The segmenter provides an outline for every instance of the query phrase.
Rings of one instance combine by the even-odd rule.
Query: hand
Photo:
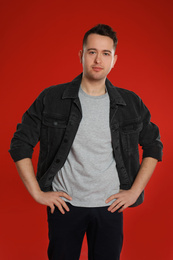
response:
[[[108,209],[108,211],[111,211],[112,213],[119,209],[121,206],[121,209],[117,212],[121,212],[125,209],[131,205],[135,203],[138,197],[133,191],[129,190],[120,190],[120,192],[109,197],[106,201],[106,203],[109,203],[111,200],[116,199],[110,206]]]
[[[57,206],[61,213],[64,214],[65,214],[64,208],[67,211],[69,211],[69,208],[63,199],[59,197],[63,197],[69,200],[73,200],[72,199],[69,195],[64,192],[45,192],[41,191],[37,196],[36,201],[41,204],[49,206],[51,209],[51,213],[53,213],[55,209],[55,206]]]

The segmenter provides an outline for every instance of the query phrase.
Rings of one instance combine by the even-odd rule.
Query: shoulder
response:
[[[60,98],[64,92],[71,84],[71,82],[66,82],[68,83],[64,83],[50,86],[44,89],[39,95],[37,99],[44,99],[46,98],[51,99],[51,98],[53,99],[58,97]]]
[[[111,90],[111,94],[112,98],[116,100],[116,103],[122,104],[123,106],[123,108],[122,109],[128,113],[133,113],[134,111],[138,113],[143,113],[144,110],[148,110],[147,109],[141,98],[134,92],[130,90],[111,85],[110,83],[109,86]]]
[[[137,103],[139,102],[140,104],[141,100],[141,99],[137,94],[130,90],[123,88],[122,88],[115,86],[114,86],[107,78],[106,83],[107,86],[110,91],[111,96],[115,98],[116,99],[123,100],[127,105],[129,102],[133,103],[133,102]]]
[[[148,119],[147,120],[151,118],[150,112],[146,105],[144,103],[140,96],[139,96],[134,92],[130,90],[125,89],[116,87],[117,89],[117,90],[125,102],[126,104],[125,108],[128,113],[130,113],[132,111],[136,111],[137,114],[141,114],[140,115],[142,119],[144,117]]]
[[[49,94],[49,95],[57,93],[57,92],[60,93],[62,92],[71,85],[71,82],[66,82],[68,83],[64,83],[50,86],[46,88],[42,91],[45,95]]]
[[[114,87],[116,88],[118,92],[126,102],[127,101],[130,100],[128,99],[133,100],[139,102],[141,102],[141,98],[134,92],[130,90],[118,87]]]
[[[141,97],[134,92],[130,90],[122,88],[116,87],[117,90],[119,94],[122,98],[126,104],[126,109],[130,111],[132,110],[130,109],[135,109],[136,111],[140,111],[144,108],[143,107],[147,108],[146,107],[141,98]]]

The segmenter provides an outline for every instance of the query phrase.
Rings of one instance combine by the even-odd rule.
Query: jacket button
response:
[[[53,123],[54,126],[57,126],[58,124],[57,120],[56,122],[55,120]]]
[[[58,159],[57,158],[55,162],[58,163],[61,161]]]
[[[67,143],[68,141],[68,139],[64,139],[64,143]]]

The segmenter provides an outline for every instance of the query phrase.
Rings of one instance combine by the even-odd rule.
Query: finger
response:
[[[120,203],[114,207],[111,211],[111,213],[113,213],[118,210],[118,209],[124,206],[123,203]],[[120,210],[121,210],[122,209],[120,209]]]
[[[104,202],[108,203],[114,199],[117,199],[118,197],[118,195],[119,193],[112,195]]]
[[[63,192],[58,192],[58,196],[64,197],[65,198],[69,200],[72,200],[72,196],[71,198],[67,193]]]
[[[55,209],[55,207],[53,203],[50,207],[51,209],[51,210],[52,215]]]
[[[117,211],[120,213],[124,211],[127,207],[128,206],[123,205],[125,206],[123,206]]]
[[[58,202],[60,202],[60,203],[66,211],[70,211],[69,207],[68,206],[64,200],[60,198],[58,198]]]
[[[59,204],[58,200],[55,204],[58,208],[61,213],[64,214],[65,214],[65,212],[61,204],[60,202]]]
[[[111,211],[111,212],[113,211],[114,212],[117,209],[123,205],[123,202],[117,199],[116,201],[110,205],[110,207],[108,209],[109,211]],[[114,209],[115,209],[115,210]],[[114,211],[113,210],[114,210]]]
[[[117,205],[118,205],[121,201],[117,199],[109,206],[108,211],[110,211]]]

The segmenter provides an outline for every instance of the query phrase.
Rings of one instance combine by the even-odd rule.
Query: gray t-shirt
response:
[[[75,206],[86,207],[100,207],[110,205],[112,201],[107,205],[104,201],[110,196],[118,192],[119,192],[119,180],[116,168],[116,163],[113,156],[113,152],[111,142],[111,136],[109,124],[109,120],[110,102],[108,93],[100,96],[91,96],[87,94],[80,88],[79,93],[79,97],[81,104],[83,116],[77,133],[69,154],[65,163],[61,169],[55,176],[52,185],[54,191],[64,191],[72,197],[71,204]],[[64,197],[63,200],[68,201]]]

